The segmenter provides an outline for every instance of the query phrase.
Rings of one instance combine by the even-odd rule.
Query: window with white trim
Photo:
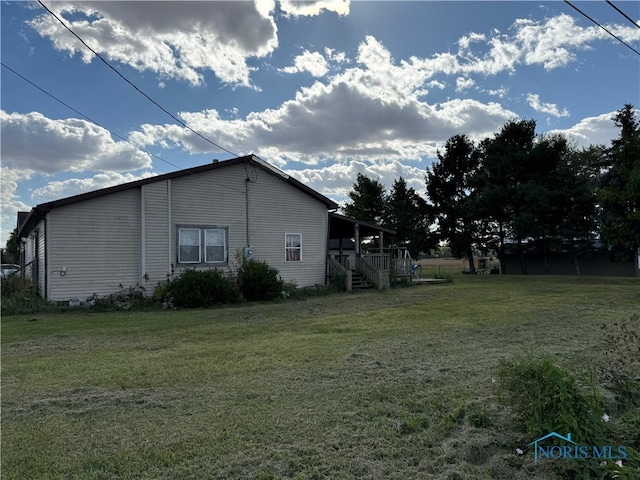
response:
[[[178,229],[178,264],[198,264],[202,263],[211,264],[222,264],[228,262],[227,243],[228,231],[228,227],[204,226],[180,226]]]
[[[301,262],[302,244],[302,233],[285,233],[285,262]]]

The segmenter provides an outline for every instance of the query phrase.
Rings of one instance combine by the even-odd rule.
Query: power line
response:
[[[142,95],[168,115],[175,121],[193,133],[219,149],[238,157],[239,155],[219,145],[206,137],[189,126],[170,112],[144,92],[128,79],[92,48],[78,35],[69,27],[52,11],[40,0],[38,0],[38,3],[85,46],[88,49],[99,59],[120,77]]]
[[[110,130],[73,107],[66,103],[36,84],[13,69],[0,60],[0,65],[45,94],[90,122],[108,131],[112,135],[122,140],[143,152],[179,170],[186,170],[190,175],[194,174],[193,170],[189,168],[185,169],[158,156],[148,151],[131,141]],[[241,192],[242,190],[229,187],[228,186],[211,181],[210,183],[233,192]],[[256,182],[255,178],[252,183]],[[254,172],[254,177],[256,176]]]
[[[570,6],[582,15],[588,19],[601,28],[610,35],[626,46],[634,52],[640,56],[640,52],[628,44],[599,23],[588,15],[572,4],[567,0],[563,1]]]
[[[180,167],[152,153],[147,151],[138,145],[110,130],[102,125],[66,103],[42,88],[10,67],[3,62],[0,62],[2,66],[23,80],[42,92],[90,122],[108,131],[112,135],[126,142],[145,153],[180,170]]]
[[[613,8],[617,11],[628,20],[635,26],[640,29],[640,25],[639,25],[624,12],[615,5],[610,1],[606,0],[606,4],[607,3]]]

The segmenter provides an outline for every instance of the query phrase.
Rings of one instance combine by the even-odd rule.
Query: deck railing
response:
[[[413,260],[409,258],[394,258],[391,262],[391,277],[412,277],[412,268]]]
[[[356,270],[362,272],[365,278],[370,282],[378,289],[388,288],[390,286],[388,264],[388,255],[380,254],[375,254],[373,255],[363,255],[356,257]],[[374,260],[375,264],[371,264],[370,260]],[[380,267],[384,267],[386,264],[387,268],[378,268]]]
[[[369,263],[374,269],[379,270],[390,270],[390,254],[368,253],[366,254],[362,254],[361,257]]]
[[[343,277],[345,280],[345,288],[348,292],[352,290],[352,271],[344,266],[344,265],[335,258],[329,255],[328,264],[328,272],[329,278],[339,277]]]

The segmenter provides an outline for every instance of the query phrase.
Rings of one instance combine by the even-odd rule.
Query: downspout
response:
[[[167,232],[168,236],[168,262],[167,279],[171,281],[173,273],[172,254],[172,209],[171,186],[171,179],[167,179],[167,214],[168,228]]]
[[[50,298],[50,292],[48,291],[49,285],[49,280],[48,282],[49,274],[48,255],[47,253],[49,248],[48,241],[48,228],[46,214],[43,219],[44,233],[44,253],[43,251],[44,259],[44,266],[45,270],[44,275],[44,299],[47,300]]]
[[[250,218],[249,211],[250,213],[249,206],[249,191],[248,191],[250,180],[248,176],[245,180],[245,209],[246,231],[246,246],[249,247],[251,246],[250,237]]]
[[[140,284],[144,289],[146,270],[146,214],[145,216],[146,208],[146,204],[145,187],[143,184],[140,188]]]

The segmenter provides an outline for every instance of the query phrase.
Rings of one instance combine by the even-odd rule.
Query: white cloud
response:
[[[127,142],[114,142],[107,130],[84,120],[72,118],[53,120],[37,112],[25,114],[0,112],[2,152],[3,163],[17,170],[53,174],[66,171],[77,172],[87,170],[111,170],[128,171],[151,167],[151,159],[148,155]]]
[[[461,92],[470,88],[475,85],[475,81],[473,79],[462,77],[458,77],[456,80],[456,90],[457,92]]]
[[[427,86],[431,88],[437,88],[441,90],[445,88],[446,86],[446,84],[442,82],[437,80],[434,80],[427,83]]]
[[[506,94],[508,93],[509,89],[505,87],[501,87],[497,89],[492,89],[486,90],[486,91],[489,95],[496,96],[501,99],[505,98]]]
[[[566,117],[570,116],[570,115],[567,109],[559,110],[557,105],[555,104],[541,102],[539,95],[531,93],[527,95],[527,100],[529,104],[534,110],[539,112],[548,114],[555,117]]]
[[[609,146],[612,140],[618,137],[620,133],[613,120],[617,112],[611,112],[592,117],[584,118],[571,128],[565,129],[552,130],[548,133],[562,133],[573,139],[579,147],[587,147],[590,145],[602,145]]]
[[[0,245],[4,246],[11,232],[17,226],[17,213],[20,211],[28,211],[32,208],[20,200],[17,194],[18,182],[28,180],[33,176],[33,172],[28,170],[11,169],[5,166],[0,166],[0,203],[1,207],[0,212]]]
[[[310,1],[288,0],[282,0],[280,3],[281,9],[288,14],[298,16],[316,16],[320,14],[325,10],[334,12],[340,15],[348,15],[350,10],[350,0],[322,0]]]
[[[295,73],[307,71],[315,77],[323,77],[329,70],[327,62],[321,53],[315,52],[310,52],[306,50],[302,54],[295,57],[293,66],[286,67],[280,70],[286,73]]]
[[[465,50],[469,49],[470,45],[475,42],[481,42],[485,41],[486,37],[484,34],[472,33],[468,35],[464,35],[458,40],[458,44],[461,50]]]
[[[36,189],[32,193],[32,197],[37,204],[46,202],[78,194],[122,184],[153,176],[156,174],[147,171],[139,175],[134,175],[129,173],[123,174],[111,171],[100,173],[88,178],[75,178],[62,181],[54,181],[50,182],[44,187]]]
[[[347,58],[346,53],[341,51],[337,51],[334,49],[329,48],[325,48],[325,55],[328,59],[337,64],[349,63],[349,59]]]
[[[277,47],[277,28],[273,17],[269,15],[274,4],[266,2],[152,2],[51,2],[48,7],[65,20],[66,24],[97,52],[109,60],[125,64],[140,71],[149,70],[164,78],[185,80],[194,85],[203,83],[202,71],[211,70],[222,82],[249,87],[251,70],[246,61],[250,57],[265,57]],[[29,22],[42,36],[49,38],[58,50],[81,55],[84,62],[88,63],[94,60],[92,53],[84,47],[51,15],[44,14]]]
[[[293,99],[283,102],[279,107],[249,114],[243,119],[223,120],[217,111],[183,112],[181,116],[189,126],[238,153],[254,152],[281,166],[291,159],[314,165],[323,159],[376,161],[380,159],[399,159],[416,160],[435,153],[436,146],[452,135],[463,132],[473,138],[493,133],[516,114],[495,103],[484,104],[475,100],[457,100],[431,105],[423,101],[425,77],[422,64],[418,62],[395,62],[388,51],[375,38],[368,36],[358,49],[358,65],[334,76],[326,83],[317,81],[309,87],[301,88]],[[212,151],[211,146],[184,129],[174,125],[145,125],[137,132],[131,134],[134,143],[168,146],[182,145],[191,153]]]
[[[582,27],[577,24],[575,18],[566,14],[540,20],[524,19],[516,20],[510,30],[511,34],[504,34],[496,30],[492,31],[490,37],[474,33],[460,38],[458,42],[459,50],[454,58],[448,58],[448,74],[471,73],[494,75],[503,72],[514,72],[516,67],[521,64],[530,65],[541,65],[547,70],[558,68],[575,61],[577,50],[590,48],[591,43],[597,40],[610,40],[609,35],[597,26],[589,27]],[[609,26],[620,37],[629,41],[640,41],[640,30],[624,26]],[[427,69],[434,65],[442,67],[444,58],[434,56],[434,58],[422,61]],[[482,54],[475,54],[472,49],[477,42],[482,48],[489,45],[489,50]]]
[[[418,194],[424,196],[425,190],[424,176],[425,170],[395,160],[374,163],[362,161],[354,161],[342,163],[334,163],[325,167],[299,170],[288,170],[287,172],[302,182],[321,192],[341,205],[348,200],[347,194],[352,188],[358,173],[365,175],[380,182],[388,191],[392,186],[394,181],[400,177],[405,179],[409,187],[414,189]]]

